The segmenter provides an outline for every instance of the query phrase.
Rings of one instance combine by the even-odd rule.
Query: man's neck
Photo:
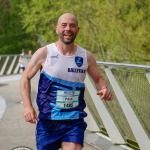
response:
[[[58,50],[61,54],[68,56],[74,55],[75,54],[77,50],[77,46],[73,43],[69,44],[65,44],[59,41],[58,41],[55,43]]]

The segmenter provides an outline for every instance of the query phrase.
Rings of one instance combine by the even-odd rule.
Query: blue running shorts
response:
[[[36,131],[36,139],[37,149],[40,150],[59,150],[57,149],[61,148],[61,143],[64,142],[74,142],[82,145],[83,147],[84,137],[84,132],[87,126],[86,121],[85,123],[84,119],[77,119],[75,120],[39,120],[37,124]]]

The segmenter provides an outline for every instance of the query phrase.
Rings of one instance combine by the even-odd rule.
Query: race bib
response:
[[[80,91],[65,91],[59,90],[57,91],[57,95],[56,104],[57,108],[64,109],[69,109],[77,107],[79,104],[79,99]]]

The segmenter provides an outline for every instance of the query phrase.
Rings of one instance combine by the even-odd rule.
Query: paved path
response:
[[[17,79],[17,75],[16,77],[13,77],[13,80],[8,77],[7,78],[1,78],[0,81],[0,101],[2,101],[2,99],[5,99],[6,105],[6,109],[4,113],[2,118],[0,120],[0,150],[11,150],[16,147],[23,146],[29,147],[33,149],[34,150],[36,150],[35,141],[35,125],[33,125],[24,121],[23,114],[23,105],[19,102],[21,102],[21,97],[19,87],[19,82],[21,82]],[[85,142],[85,148],[84,146],[83,150],[97,150],[96,148],[90,145]],[[34,100],[35,94],[35,90],[36,89],[32,88],[32,98],[34,106],[36,107],[35,102],[35,98]],[[3,113],[2,111],[1,114]],[[9,78],[9,82],[8,80]]]

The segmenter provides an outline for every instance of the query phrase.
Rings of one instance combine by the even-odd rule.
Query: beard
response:
[[[60,36],[59,37],[62,42],[67,45],[72,44],[74,41],[76,37],[76,34],[72,33],[67,33],[69,34],[68,36],[66,32],[65,34],[63,33],[58,35]]]

